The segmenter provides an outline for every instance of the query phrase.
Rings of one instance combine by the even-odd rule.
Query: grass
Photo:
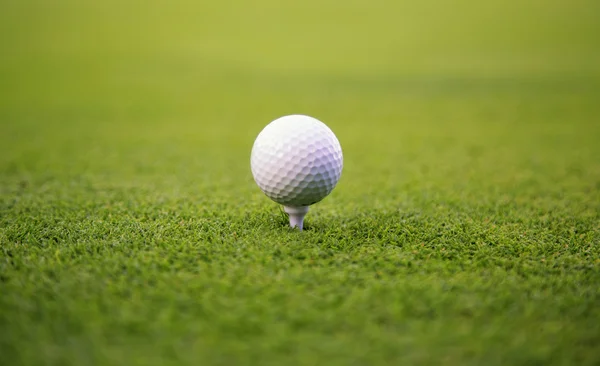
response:
[[[600,361],[600,145],[600,67],[598,5],[595,1],[551,2],[476,2],[308,1],[286,4],[273,0],[253,2],[105,2],[63,1],[5,1],[0,4],[0,187],[0,365],[372,365],[395,364],[434,365],[597,365]],[[336,132],[344,150],[345,164],[341,181],[330,197],[311,208],[303,233],[288,229],[278,207],[259,192],[250,175],[249,156],[253,140],[264,125],[283,114],[305,113],[323,120]]]

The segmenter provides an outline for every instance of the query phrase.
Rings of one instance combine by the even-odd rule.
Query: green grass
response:
[[[600,362],[600,27],[598,1],[397,2],[393,1],[322,1],[282,2],[274,0],[224,2],[24,1],[8,0],[0,2],[0,365],[10,365],[596,365]],[[278,206],[267,199],[254,184],[249,167],[250,148],[259,130],[271,120],[292,113],[308,114],[323,120],[336,132],[344,150],[345,164],[341,181],[330,197],[311,208],[303,233],[289,230]]]

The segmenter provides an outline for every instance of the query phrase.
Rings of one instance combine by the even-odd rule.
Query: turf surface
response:
[[[5,365],[484,365],[597,365],[600,361],[600,25],[598,1],[482,2],[307,1],[288,3],[273,0],[225,2],[5,1],[0,2],[0,364]],[[280,209],[257,190],[249,170],[249,153],[256,134],[271,120],[290,113],[305,113],[325,121],[338,135],[346,156],[343,177],[331,196],[310,210],[304,233],[289,230]]]

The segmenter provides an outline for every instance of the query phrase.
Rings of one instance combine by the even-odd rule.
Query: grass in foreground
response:
[[[313,364],[596,365],[600,360],[599,264],[600,160],[600,85],[593,3],[577,2],[539,6],[462,4],[462,8],[437,9],[379,1],[367,5],[325,2],[280,6],[267,1],[230,8],[218,4],[135,7],[121,2],[101,5],[62,1],[48,5],[41,2],[7,2],[0,6],[1,42],[8,53],[0,62],[3,84],[0,88],[0,364],[21,365],[46,364],[138,364],[309,365]],[[259,192],[249,172],[249,155],[254,137],[268,121],[289,113],[307,113],[325,121],[338,135],[345,153],[345,171],[334,193],[308,213],[305,233],[289,230],[277,207]]]

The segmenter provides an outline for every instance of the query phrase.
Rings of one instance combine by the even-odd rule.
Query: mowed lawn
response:
[[[316,1],[55,1],[6,0],[0,7],[0,365],[598,365],[600,361],[600,4],[596,1]],[[310,209],[304,232],[289,230],[282,210],[259,191],[250,173],[250,151],[255,137],[266,124],[282,115],[309,114],[328,124],[339,137],[345,156],[342,178],[330,196]]]

